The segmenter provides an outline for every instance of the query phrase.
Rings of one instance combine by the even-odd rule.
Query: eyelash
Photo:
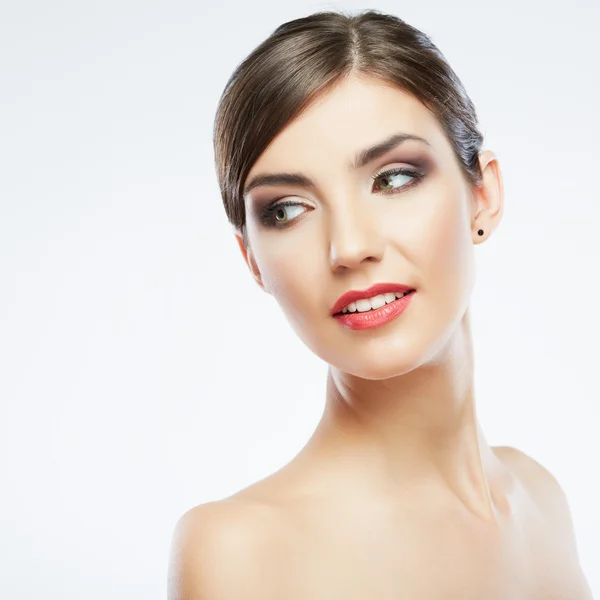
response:
[[[411,188],[419,183],[425,175],[422,171],[408,168],[392,168],[376,174],[371,179],[376,182],[378,179],[395,175],[407,175],[413,177],[412,181],[399,187],[391,191],[382,191],[378,192],[385,195],[403,193],[406,189]],[[274,219],[274,215],[277,209],[283,206],[307,206],[302,203],[284,200],[275,202],[261,210],[258,216],[262,224],[267,227],[279,229],[283,229],[296,222],[297,216],[284,224],[280,224]]]

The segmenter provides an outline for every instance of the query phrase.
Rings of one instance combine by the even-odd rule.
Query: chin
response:
[[[424,321],[416,315],[402,323],[389,323],[383,327],[360,331],[345,330],[335,323],[326,327],[319,327],[312,323],[289,320],[290,324],[306,347],[333,368],[353,376],[368,380],[383,380],[405,375],[421,367],[434,364],[440,360],[440,356],[461,320],[461,311],[445,314],[439,310],[431,311],[435,316]]]
[[[385,360],[368,358],[361,359],[357,356],[349,357],[347,361],[329,362],[330,365],[342,371],[357,377],[368,380],[383,380],[405,375],[419,368],[423,363],[414,352],[410,352],[402,356],[396,355],[389,355]]]
[[[382,380],[405,375],[425,364],[430,353],[426,340],[421,339],[416,342],[408,336],[399,335],[397,339],[391,344],[382,340],[366,340],[358,341],[354,346],[346,345],[335,349],[330,346],[318,353],[321,358],[331,366],[345,373],[368,380]]]

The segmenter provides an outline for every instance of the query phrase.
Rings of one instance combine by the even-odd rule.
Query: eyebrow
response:
[[[375,160],[408,140],[412,140],[421,142],[430,145],[426,139],[416,135],[405,133],[397,133],[370,147],[362,150],[357,153],[353,161],[346,165],[349,171],[356,170]],[[257,175],[251,179],[244,189],[243,194],[245,196],[254,188],[260,186],[267,186],[290,185],[314,189],[316,186],[312,179],[301,173],[266,173]]]

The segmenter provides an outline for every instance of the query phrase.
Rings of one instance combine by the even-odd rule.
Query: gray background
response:
[[[276,470],[295,454],[310,434],[323,408],[325,366],[296,339],[273,299],[260,291],[245,268],[223,211],[214,172],[211,135],[216,102],[235,65],[280,23],[326,8],[375,8],[396,14],[429,34],[461,77],[478,109],[486,145],[498,154],[506,187],[505,219],[490,240],[477,248],[478,277],[473,302],[478,411],[490,443],[516,446],[538,459],[556,475],[569,497],[583,566],[597,597],[600,593],[599,401],[598,232],[600,224],[599,3],[420,1],[318,3],[142,1],[2,2],[0,20],[0,597],[12,600],[47,598],[59,600],[164,599],[170,532],[179,516],[192,506],[228,495]]]

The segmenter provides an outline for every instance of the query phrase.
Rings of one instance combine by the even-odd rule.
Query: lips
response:
[[[344,294],[338,298],[333,307],[330,314],[334,315],[341,312],[343,308],[352,302],[363,299],[371,298],[380,294],[398,292],[405,292],[414,290],[415,289],[403,284],[393,283],[378,283],[365,290],[352,290]]]

